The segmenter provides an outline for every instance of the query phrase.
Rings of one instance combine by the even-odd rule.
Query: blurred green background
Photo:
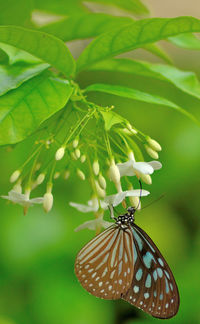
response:
[[[98,299],[88,293],[81,287],[76,278],[73,270],[76,254],[85,243],[95,235],[92,231],[86,230],[77,233],[73,231],[80,223],[93,218],[92,214],[82,214],[76,211],[68,205],[69,201],[86,202],[89,198],[89,189],[86,184],[74,178],[67,181],[57,180],[54,196],[55,201],[53,209],[49,214],[45,214],[40,207],[31,208],[25,218],[20,207],[8,204],[1,199],[0,204],[0,324],[130,324],[159,322],[123,301],[109,301]],[[159,158],[163,165],[163,169],[154,174],[152,186],[143,185],[145,189],[150,190],[151,194],[147,199],[143,201],[143,206],[157,199],[161,194],[165,194],[163,198],[137,214],[136,223],[144,229],[152,238],[166,258],[174,274],[179,288],[181,301],[179,313],[175,318],[168,320],[172,323],[181,323],[196,324],[200,323],[200,299],[199,295],[200,281],[200,237],[199,214],[200,178],[199,174],[200,158],[200,130],[189,120],[168,108],[144,104],[111,96],[99,94],[90,98],[103,105],[114,104],[117,111],[129,120],[134,125],[160,142],[163,148]],[[166,97],[192,112],[200,118],[199,101],[192,98],[164,82],[118,73],[81,73],[78,80],[82,87],[93,82],[105,82],[132,87]],[[21,164],[29,149],[29,139],[9,151],[6,147],[0,150],[1,171],[0,184],[0,194],[6,194],[10,188],[8,180],[11,173]],[[199,52],[182,50],[165,44],[178,67],[194,71],[199,75]],[[164,16],[173,16],[173,5],[177,14],[188,14],[187,9],[178,12],[177,8],[180,1],[173,1]],[[130,56],[148,59],[146,54],[139,50]],[[76,56],[80,49],[75,43],[70,45]],[[187,7],[188,1],[181,1],[181,6]],[[159,16],[159,8],[155,7],[155,12]],[[195,6],[193,15],[197,17]],[[155,59],[148,55],[149,61]],[[46,190],[41,188],[41,194]],[[152,10],[154,4],[151,0]],[[191,6],[195,1],[190,1]]]

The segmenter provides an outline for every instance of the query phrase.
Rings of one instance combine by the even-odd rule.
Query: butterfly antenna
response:
[[[140,209],[142,210],[150,206],[155,203],[161,199],[166,195],[164,194],[163,194],[155,200],[144,207]]]

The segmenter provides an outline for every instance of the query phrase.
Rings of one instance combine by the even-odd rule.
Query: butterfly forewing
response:
[[[117,225],[113,225],[97,236],[93,239],[78,253],[75,264],[75,273],[83,287],[92,294],[98,297],[106,299],[117,299],[121,298],[122,294],[125,294],[129,288],[132,282],[134,267],[134,253],[133,236],[131,228],[123,229]]]
[[[122,296],[125,300],[155,317],[162,318],[168,318],[172,317],[177,313],[179,306],[179,295],[176,283],[172,273],[168,265],[158,249],[146,233],[140,228],[135,223],[132,227],[133,241],[134,239],[135,256],[134,273],[131,286],[127,292]]]

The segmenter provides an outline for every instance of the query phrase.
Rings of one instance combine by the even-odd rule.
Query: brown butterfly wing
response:
[[[121,298],[122,294],[125,294],[131,285],[133,276],[134,253],[133,246],[133,237],[131,229],[129,228],[125,230],[115,224],[101,233],[93,239],[81,249],[76,258],[75,265],[75,273],[82,286],[90,293],[97,297],[108,299],[117,299]]]

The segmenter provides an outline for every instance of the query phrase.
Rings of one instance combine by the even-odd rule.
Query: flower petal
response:
[[[79,211],[84,213],[96,211],[96,209],[95,211],[93,206],[91,206],[85,205],[72,202],[70,202],[69,205],[75,208]]]
[[[97,219],[89,221],[87,221],[82,224],[75,229],[76,232],[81,230],[87,228],[91,230],[96,230],[96,228],[100,226],[101,227],[106,228],[112,225],[112,223],[105,221],[101,218],[97,218]]]
[[[147,174],[152,174],[154,171],[153,167],[148,163],[146,162],[135,162],[133,166],[134,170],[140,172],[138,173]]]
[[[133,176],[135,175],[134,168],[133,169],[134,162],[133,160],[129,160],[129,161],[122,163],[118,163],[117,166],[119,170],[121,178],[123,176]]]
[[[152,166],[154,170],[158,170],[162,168],[162,164],[158,161],[151,161],[147,163]]]
[[[107,196],[105,197],[104,202],[108,204],[109,205],[117,206],[118,205],[123,201],[126,196],[126,190],[125,192],[121,192],[113,195]]]
[[[42,204],[44,200],[44,198],[43,197],[40,197],[36,198],[30,199],[30,203],[33,204]]]
[[[126,191],[126,197],[135,197],[146,196],[150,194],[150,192],[145,190],[135,189],[137,190],[130,190]]]

